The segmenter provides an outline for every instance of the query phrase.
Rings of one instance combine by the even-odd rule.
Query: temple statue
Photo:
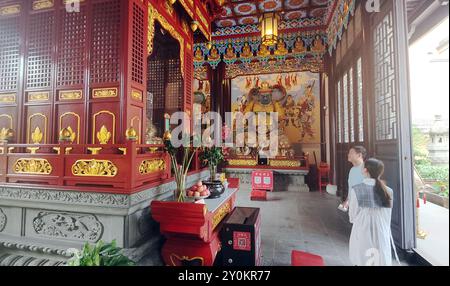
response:
[[[258,56],[262,57],[266,57],[270,55],[270,50],[265,45],[261,44],[260,49],[258,52]]]
[[[216,47],[214,45],[210,52],[209,57],[210,60],[216,60],[220,58],[220,56]]]
[[[275,51],[274,52],[275,55],[286,55],[288,52],[288,50],[287,50],[283,41],[283,40],[280,39],[277,44],[276,47]]]
[[[296,53],[303,53],[307,51],[307,49],[304,45],[303,40],[299,37],[298,37],[296,42],[295,43],[293,50]]]
[[[318,34],[313,42],[313,44],[311,50],[317,52],[321,52],[325,51],[325,47],[322,43],[322,40]]]
[[[225,59],[231,59],[235,58],[235,54],[233,48],[231,44],[228,44],[228,46],[226,50],[226,52],[224,56]]]
[[[243,48],[243,52],[241,53],[241,57],[246,58],[252,57],[253,55],[253,54],[250,47],[248,43],[245,43]]]
[[[155,126],[151,120],[147,118],[147,122],[146,139],[146,144],[153,144],[157,145],[162,144],[164,143],[162,139],[162,138],[156,136],[157,130]]]
[[[195,61],[202,61],[204,60],[203,55],[201,49],[202,48],[197,48],[194,55]]]
[[[274,112],[278,112],[278,117],[284,117],[284,109],[280,103],[272,100],[272,90],[267,82],[263,82],[260,89],[257,90],[253,89],[248,93],[253,95],[252,96],[251,100],[244,111],[245,112],[256,112],[254,113],[263,112],[268,112],[266,113]]]

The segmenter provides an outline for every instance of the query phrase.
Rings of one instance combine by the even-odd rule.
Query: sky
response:
[[[447,19],[411,46],[409,51],[410,61],[410,76],[412,119],[413,123],[419,120],[432,120],[435,115],[442,115],[445,119],[449,119],[449,52],[448,48],[443,52],[439,53],[436,49],[442,41],[449,39],[449,20]]]

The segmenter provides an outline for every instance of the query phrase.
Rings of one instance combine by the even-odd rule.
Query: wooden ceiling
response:
[[[218,28],[230,27],[233,26],[259,24],[259,17],[266,12],[279,12],[283,20],[290,20],[308,18],[321,19],[323,24],[326,23],[329,11],[329,5],[333,5],[334,1],[330,0],[225,0],[224,8],[221,14],[216,18],[215,23]]]

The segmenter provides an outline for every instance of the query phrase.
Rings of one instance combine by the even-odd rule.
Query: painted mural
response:
[[[263,75],[241,76],[232,80],[232,111],[239,111],[244,113],[249,111],[258,112],[262,112],[275,111],[279,113],[279,128],[283,130],[291,143],[320,143],[320,97],[319,74],[308,72],[296,72],[292,73],[272,74]],[[261,98],[255,98],[251,96],[256,90],[263,91],[271,90],[271,97],[269,101],[264,97],[264,102],[260,102]]]

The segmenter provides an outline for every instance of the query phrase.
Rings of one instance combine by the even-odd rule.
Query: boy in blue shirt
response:
[[[348,156],[348,160],[353,166],[349,172],[348,181],[348,190],[350,191],[353,186],[357,185],[362,183],[364,179],[363,171],[364,161],[367,153],[366,149],[362,146],[353,146],[349,151]],[[339,209],[344,210],[342,211],[347,211],[348,207],[348,197],[345,202],[339,205]]]

